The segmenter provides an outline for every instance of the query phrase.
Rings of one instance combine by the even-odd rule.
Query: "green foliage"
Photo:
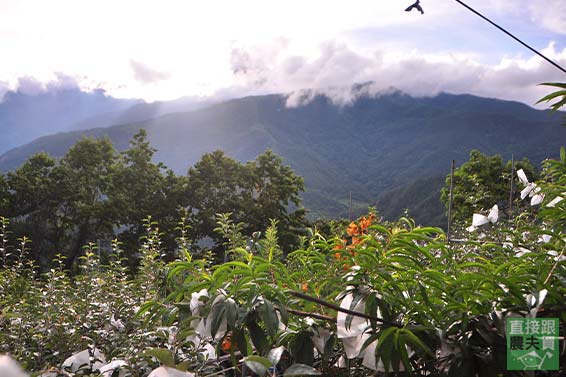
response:
[[[66,232],[64,240],[72,245],[67,255],[68,265],[72,265],[81,254],[82,247],[90,241],[104,238],[113,239],[114,213],[107,198],[112,190],[112,176],[115,171],[117,154],[109,139],[83,139],[73,146],[62,159],[56,170],[57,174],[54,184],[60,184],[59,193],[62,199],[59,205],[65,208],[64,213],[58,218]]]
[[[205,155],[188,171],[185,195],[190,214],[192,235],[197,239],[209,237],[220,247],[230,235],[226,231],[214,233],[218,213],[231,213],[231,220],[239,227],[238,231],[249,236],[253,233],[268,228],[271,224],[271,220],[277,220],[277,229],[282,248],[288,251],[298,244],[297,233],[306,225],[305,212],[300,206],[299,192],[304,189],[303,180],[288,167],[283,165],[281,159],[269,150],[246,164],[241,164],[218,151]],[[217,247],[217,253],[221,258],[222,250]]]
[[[79,265],[79,273],[72,278],[65,268],[65,257],[57,255],[50,270],[40,275],[37,274],[37,267],[27,254],[29,242],[25,237],[12,247],[7,263],[0,271],[0,353],[9,353],[19,361],[26,370],[35,371],[55,370],[65,375],[74,375],[60,370],[63,360],[81,350],[98,348],[105,355],[107,360],[116,359],[126,360],[130,376],[147,376],[152,369],[159,365],[147,355],[159,356],[158,349],[169,348],[176,356],[180,347],[193,353],[190,365],[195,368],[204,365],[205,359],[184,340],[185,335],[172,328],[160,328],[149,322],[144,314],[136,312],[148,300],[157,300],[164,277],[164,263],[160,261],[161,253],[159,235],[153,223],[148,219],[145,223],[147,233],[141,247],[140,272],[132,277],[129,272],[118,241],[112,241],[111,251],[102,262],[100,252],[94,244],[86,244]],[[3,219],[5,233],[9,221]],[[166,365],[173,365],[166,360],[159,360]],[[175,367],[183,369],[179,362]]]
[[[7,217],[14,218],[14,226],[16,234],[25,234],[35,240],[33,256],[37,258],[49,249],[58,250],[58,239],[63,241],[64,223],[52,220],[64,212],[59,210],[62,195],[58,192],[60,188],[55,183],[54,176],[58,174],[55,167],[56,163],[54,159],[45,154],[41,153],[33,156],[14,172],[8,173],[5,177],[6,190],[3,194],[4,210]],[[44,256],[50,260],[55,255],[51,252]]]
[[[546,160],[538,184],[546,195],[540,209],[520,215],[496,229],[491,240],[470,239],[448,245],[442,229],[418,226],[408,217],[395,222],[378,222],[374,213],[343,226],[329,226],[336,234],[326,236],[313,229],[303,237],[299,248],[282,258],[277,221],[249,236],[244,233],[245,224],[234,222],[230,215],[217,215],[216,229],[225,241],[227,262],[213,266],[209,253],[196,254],[191,251],[185,218],[178,225],[177,260],[166,265],[161,258],[168,253],[159,226],[152,218],[144,222],[145,233],[140,251],[140,272],[131,279],[122,263],[120,245],[115,241],[106,263],[94,244],[86,244],[78,273],[72,280],[65,271],[63,258],[56,259],[54,268],[38,278],[33,263],[25,262],[29,241],[23,238],[11,248],[6,265],[1,271],[0,299],[3,309],[0,336],[1,352],[10,352],[30,371],[59,365],[63,359],[77,350],[96,346],[109,355],[126,359],[137,375],[145,375],[157,365],[154,356],[163,365],[204,374],[220,367],[203,352],[206,342],[235,363],[241,356],[248,367],[261,373],[273,367],[286,375],[315,374],[365,376],[378,371],[396,374],[487,377],[510,374],[505,369],[505,319],[510,316],[557,317],[566,322],[563,298],[566,294],[565,200],[546,206],[558,195],[566,193],[566,152],[561,151],[561,160]],[[366,334],[361,342],[360,357],[349,360],[347,371],[333,365],[351,345],[337,335],[361,329]],[[348,296],[351,300],[344,321],[337,319],[337,309]],[[124,322],[121,331],[113,324],[116,318]],[[547,242],[539,241],[543,235],[552,236]],[[7,220],[1,234],[7,234]]]
[[[12,150],[0,158],[0,171],[14,170],[35,153],[45,151],[57,158],[62,157],[70,147],[85,135],[97,138],[110,137],[118,150],[129,149],[129,142],[141,127],[146,129],[152,146],[159,150],[159,160],[164,162],[179,175],[184,175],[188,167],[200,160],[203,153],[220,149],[237,161],[249,161],[269,147],[283,158],[283,162],[304,178],[307,191],[301,195],[310,219],[349,217],[349,191],[353,193],[353,216],[362,215],[381,193],[410,185],[418,179],[446,174],[451,160],[467,161],[470,149],[477,148],[490,155],[497,153],[508,156],[528,157],[535,165],[558,150],[566,138],[566,128],[558,127],[564,115],[541,112],[521,103],[445,93],[430,98],[409,96],[398,91],[374,97],[363,96],[348,106],[338,106],[322,95],[304,106],[286,107],[286,96],[275,95],[250,97],[228,101],[196,112],[179,113],[135,123],[47,136],[36,142]],[[399,209],[392,213],[386,199],[377,207],[387,219],[397,219],[407,206],[418,223],[430,225],[432,219],[419,217],[416,211],[426,214],[427,208],[418,208],[422,201],[438,199],[435,191],[435,197],[421,196],[422,200],[391,201]]]
[[[373,352],[382,369],[400,373],[411,370],[413,374],[488,376],[508,373],[505,367],[505,318],[511,315],[528,316],[563,316],[566,275],[564,232],[565,219],[562,201],[554,207],[545,207],[553,198],[566,190],[566,156],[559,161],[547,160],[542,173],[546,180],[539,183],[546,195],[542,210],[516,217],[508,227],[502,223],[494,240],[471,240],[447,245],[442,229],[416,226],[413,220],[402,218],[398,222],[372,224],[373,215],[349,224],[346,235],[338,233],[335,237],[324,237],[314,230],[303,240],[301,248],[287,255],[285,264],[270,256],[268,245],[274,245],[275,236],[268,230],[263,238],[258,233],[248,238],[241,233],[242,224],[236,224],[227,216],[219,217],[219,229],[229,241],[225,244],[231,257],[226,263],[199,271],[196,260],[173,264],[169,277],[171,282],[187,275],[183,285],[172,285],[166,306],[188,301],[193,293],[205,288],[209,293],[199,317],[211,323],[211,339],[221,342],[228,334],[231,338],[230,353],[241,351],[251,368],[261,371],[268,367],[269,351],[282,346],[288,350],[294,363],[318,366],[316,370],[326,375],[333,373],[329,360],[336,360],[346,347],[336,337],[337,327],[335,307],[320,303],[337,304],[347,295],[352,295],[351,310],[361,303],[365,314],[372,316],[366,323],[368,337],[361,352]],[[317,357],[312,352],[319,329],[329,329],[331,339]],[[350,366],[352,374],[367,375],[368,370],[352,359]],[[547,290],[546,299],[533,306],[528,299],[529,295],[542,298],[542,290]],[[490,173],[496,172],[504,164],[495,157]],[[544,243],[537,241],[542,234],[552,235],[552,242]],[[355,315],[347,315],[345,330],[353,326]],[[479,166],[488,157],[475,156]],[[491,178],[501,181],[506,176],[500,175]],[[256,350],[251,357],[251,344]],[[521,253],[527,246],[529,253]]]
[[[218,260],[223,259],[223,235],[215,231],[217,213],[232,213],[233,220],[242,224],[241,233],[248,235],[268,228],[271,220],[277,220],[278,241],[287,252],[298,242],[297,234],[305,225],[305,212],[300,206],[299,192],[304,188],[303,181],[272,152],[268,151],[246,164],[239,163],[227,157],[220,151],[204,155],[201,161],[189,170],[188,176],[178,176],[162,164],[152,162],[155,151],[149,144],[145,130],[141,130],[132,137],[130,148],[119,154],[108,139],[81,139],[58,161],[44,153],[32,156],[18,169],[0,177],[0,211],[12,220],[14,235],[26,235],[35,241],[31,249],[32,256],[43,270],[47,270],[55,254],[59,253],[65,256],[65,266],[76,270],[77,260],[83,253],[82,246],[93,241],[103,254],[108,253],[111,239],[119,237],[126,257],[134,265],[141,238],[147,231],[143,221],[149,215],[161,228],[160,240],[169,260],[175,259],[175,230],[182,215],[185,219],[185,238],[189,237],[196,242],[184,244],[185,249],[198,250],[200,239],[214,242]]]
[[[0,352],[13,354],[26,369],[38,371],[60,366],[63,359],[80,349],[102,349],[106,355],[127,359],[131,375],[144,375],[159,364],[204,375],[220,367],[210,348],[237,366],[238,358],[261,375],[272,367],[285,375],[336,375],[365,376],[376,372],[423,376],[472,376],[525,375],[505,370],[505,320],[509,317],[558,317],[564,330],[566,285],[566,200],[556,200],[566,195],[566,150],[560,150],[560,160],[545,160],[538,184],[544,197],[541,207],[517,210],[517,215],[494,226],[485,238],[468,238],[449,244],[440,228],[417,226],[414,220],[404,217],[394,222],[377,221],[374,212],[347,224],[324,224],[325,234],[311,229],[299,237],[287,206],[299,204],[297,194],[303,182],[270,153],[246,165],[231,162],[219,152],[209,156],[181,183],[206,199],[207,189],[212,199],[201,211],[194,202],[175,225],[179,235],[173,247],[163,240],[173,237],[152,217],[144,221],[138,274],[128,275],[119,242],[112,241],[109,253],[89,242],[73,255],[77,260],[76,275],[67,273],[65,256],[58,255],[49,269],[41,274],[29,253],[33,244],[25,237],[13,239],[7,218],[0,218],[0,242],[2,262],[0,273]],[[76,151],[58,165],[41,155],[6,182],[39,182],[63,175],[77,181],[76,203],[58,203],[61,219],[78,219],[73,227],[62,228],[71,248],[81,237],[81,224],[88,224],[86,231],[103,230],[114,210],[107,207],[120,160],[106,143],[89,140],[78,146],[92,161],[81,163]],[[507,179],[515,175],[499,156],[487,157],[475,150],[458,172],[463,217],[490,207],[506,191]],[[197,227],[207,224],[226,253],[225,264],[212,264],[212,253],[193,251],[193,245],[206,233]],[[22,190],[27,202],[41,207],[44,191]],[[296,237],[298,247],[285,255],[282,235],[288,231]],[[141,134],[136,142],[145,162],[151,153]],[[228,202],[237,207],[233,213],[212,213]],[[345,369],[333,366],[345,354],[353,354]],[[527,160],[516,165],[524,169],[531,180],[535,177]],[[238,171],[226,180],[214,172],[217,164],[220,172]],[[167,265],[163,259],[167,254],[178,258]],[[189,191],[182,191],[183,200],[189,201]],[[16,193],[8,190],[10,206]],[[97,222],[94,214],[110,216]],[[97,177],[83,177],[83,169]],[[562,372],[548,372],[548,376],[559,376]],[[72,195],[63,190],[66,201]]]
[[[521,205],[519,184],[514,172],[511,171],[512,161],[504,162],[500,155],[488,156],[477,150],[472,150],[468,161],[455,169],[453,187],[453,222],[465,224],[471,222],[473,213],[488,210],[496,203],[500,209],[509,208],[509,195],[511,187],[511,179],[514,179],[514,192],[513,201],[515,209]],[[515,162],[515,171],[522,168],[530,179],[535,180],[538,176],[527,158]],[[447,209],[449,204],[450,184],[450,174],[445,179],[445,185],[441,192],[441,200]]]
[[[537,104],[543,102],[548,102],[553,100],[557,101],[549,106],[554,111],[558,111],[561,107],[566,106],[566,83],[555,82],[553,83],[542,83],[541,85],[551,86],[559,89],[554,92],[549,94],[537,101]]]
[[[112,177],[113,190],[109,195],[108,202],[115,212],[115,223],[124,229],[120,234],[120,238],[129,252],[136,249],[139,244],[139,239],[146,231],[143,221],[148,216],[160,223],[160,227],[167,232],[167,236],[162,240],[170,246],[174,244],[174,229],[179,216],[177,211],[179,204],[178,196],[182,179],[169,170],[161,163],[152,162],[156,150],[150,146],[145,130],[141,129],[130,141],[130,148],[120,154],[115,172]]]

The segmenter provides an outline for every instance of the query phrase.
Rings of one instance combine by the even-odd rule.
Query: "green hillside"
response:
[[[350,190],[356,210],[361,211],[369,205],[374,205],[380,194],[413,183],[400,193],[428,192],[419,206],[437,207],[434,197],[436,189],[417,189],[422,179],[447,175],[452,158],[461,163],[467,160],[469,151],[475,148],[486,154],[502,154],[505,159],[514,154],[516,158],[528,157],[537,165],[542,159],[557,156],[560,146],[566,144],[566,128],[560,127],[561,114],[535,110],[523,104],[464,95],[441,94],[435,97],[417,98],[398,92],[372,98],[362,97],[350,106],[337,106],[321,95],[302,107],[287,108],[285,96],[275,95],[241,98],[192,112],[171,114],[150,120],[105,128],[58,134],[41,138],[0,156],[0,171],[7,171],[16,167],[32,154],[42,150],[59,157],[77,140],[84,136],[110,137],[118,149],[126,149],[129,140],[138,129],[145,128],[152,145],[157,149],[156,158],[179,173],[184,173],[206,152],[221,149],[229,156],[241,161],[251,160],[268,148],[282,156],[285,162],[305,178],[306,191],[303,195],[305,205],[311,212],[311,217],[326,216],[348,216]],[[393,216],[405,207],[393,199],[400,196],[394,191],[378,200],[378,211]],[[410,194],[414,201],[422,197]]]

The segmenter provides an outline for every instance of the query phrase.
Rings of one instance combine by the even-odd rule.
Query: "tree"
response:
[[[91,138],[84,138],[73,145],[61,160],[56,169],[57,181],[60,186],[59,191],[63,199],[58,218],[65,226],[69,243],[65,251],[67,255],[67,265],[71,266],[76,259],[81,253],[82,248],[87,242],[112,238],[114,234],[114,228],[118,216],[117,208],[113,207],[108,199],[113,187],[112,177],[117,168],[117,154],[110,140],[106,138],[96,140]]]
[[[159,223],[160,227],[170,238],[174,238],[174,229],[178,220],[177,211],[178,203],[173,191],[178,190],[178,177],[161,163],[152,162],[153,157],[156,150],[152,148],[147,140],[147,133],[142,128],[131,140],[129,149],[121,153],[116,169],[113,175],[113,188],[109,196],[110,203],[117,213],[117,225],[121,226],[120,238],[124,245],[125,251],[130,253],[135,251],[139,245],[139,239],[145,232],[144,219],[150,216]]]
[[[129,149],[121,153],[120,158],[121,163],[116,170],[113,177],[113,183],[114,189],[112,193],[112,197],[113,205],[117,207],[122,225],[142,225],[142,220],[155,208],[160,204],[155,202],[160,197],[163,178],[161,170],[165,167],[161,164],[155,164],[151,161],[155,151],[149,144],[146,139],[146,134],[145,130],[140,130],[131,140]]]
[[[282,159],[269,150],[266,152],[258,156],[255,161],[248,162],[247,166],[250,171],[255,189],[255,204],[248,220],[257,230],[264,230],[268,228],[271,219],[278,219],[278,233],[281,244],[288,250],[297,244],[297,231],[305,227],[305,211],[301,206],[301,200],[299,193],[304,190],[304,181],[302,177],[296,175],[290,167],[283,165]]]
[[[22,216],[32,213],[44,206],[53,189],[52,184],[53,170],[56,163],[53,158],[44,153],[39,153],[29,158],[23,165],[13,172],[9,172],[6,177],[6,184],[13,196],[12,203],[18,205],[12,205],[8,211],[11,217]]]
[[[44,153],[39,153],[29,158],[23,165],[16,170],[7,174],[5,178],[5,193],[1,196],[5,197],[3,209],[5,216],[12,218],[14,233],[18,235],[25,235],[35,241],[32,248],[32,256],[39,260],[49,261],[60,246],[60,242],[64,232],[63,224],[56,220],[61,204],[60,186],[56,182],[56,160]]]
[[[10,197],[9,188],[8,184],[4,175],[0,173],[0,215],[5,216],[9,213],[7,213],[10,201]]]
[[[245,211],[251,207],[253,190],[248,170],[238,162],[224,155],[221,150],[203,155],[200,161],[188,170],[185,194],[183,202],[191,215],[192,233],[196,239],[209,237],[218,242],[218,237],[214,231],[216,227],[216,213],[231,213],[236,222],[240,222],[246,217]]]
[[[17,170],[0,177],[0,205],[1,215],[11,218],[17,235],[26,235],[34,241],[32,249],[34,258],[43,261],[44,268],[57,252],[67,256],[67,267],[72,266],[78,256],[82,254],[82,247],[89,242],[109,241],[117,236],[124,242],[124,251],[130,256],[139,249],[139,239],[145,232],[144,219],[149,216],[160,223],[161,229],[166,232],[165,242],[172,244],[175,237],[181,188],[184,178],[176,175],[162,164],[151,162],[155,151],[147,142],[145,130],[141,130],[132,138],[130,148],[118,155],[109,139],[97,139],[85,138],[74,144],[59,162],[44,153],[32,156]]]
[[[107,243],[117,236],[122,241],[125,254],[132,257],[139,249],[140,239],[147,232],[143,222],[148,216],[159,224],[159,231],[163,233],[164,249],[173,250],[179,220],[184,212],[187,216],[193,237],[198,240],[212,239],[219,256],[222,252],[223,237],[215,232],[218,213],[231,213],[233,222],[246,224],[243,230],[247,235],[266,230],[276,219],[279,240],[287,252],[298,240],[298,230],[305,226],[305,211],[301,208],[300,191],[304,189],[303,181],[272,152],[267,151],[255,160],[242,164],[226,156],[220,151],[207,154],[189,170],[187,176],[180,177],[160,163],[152,162],[156,150],[150,147],[145,130],[140,130],[131,140],[129,149],[118,154],[109,139],[84,138],[71,147],[61,160],[57,161],[46,154],[38,154],[27,161],[17,170],[0,179],[0,203],[6,216],[12,219],[18,235],[26,235],[34,239],[33,252],[36,259],[43,259],[44,268],[57,252],[65,255],[67,267],[73,266],[87,243]]]
[[[508,208],[510,188],[510,179],[513,174],[514,181],[514,206],[524,205],[520,200],[520,193],[521,189],[518,185],[515,172],[511,173],[512,161],[504,163],[501,155],[488,156],[477,150],[472,150],[468,161],[454,170],[452,215],[455,222],[470,222],[474,213],[487,210],[495,204],[501,209]],[[534,168],[528,159],[524,158],[523,160],[515,161],[515,171],[522,168],[528,176],[534,180],[537,176]],[[449,204],[450,184],[450,175],[447,175],[445,186],[441,191],[441,199],[447,209]]]
[[[244,233],[249,235],[256,231],[263,231],[269,227],[271,218],[278,221],[278,229],[281,241],[286,251],[297,239],[295,229],[305,226],[305,213],[301,206],[299,194],[304,188],[303,180],[288,167],[283,165],[281,158],[268,150],[253,161],[243,164],[225,156],[221,150],[206,154],[188,171],[184,199],[191,216],[192,231],[196,239],[211,238],[217,246],[221,246],[221,236],[215,233],[217,213],[231,213],[231,218],[234,223],[244,223]],[[216,247],[217,253],[221,253],[221,248]]]

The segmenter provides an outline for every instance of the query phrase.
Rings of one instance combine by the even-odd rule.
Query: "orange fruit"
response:
[[[231,335],[229,334],[225,336],[221,344],[221,347],[222,351],[226,352],[230,352],[231,348],[232,350]]]

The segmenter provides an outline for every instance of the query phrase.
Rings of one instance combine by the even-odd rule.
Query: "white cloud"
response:
[[[0,63],[0,79],[15,89],[18,77],[33,76],[43,84],[52,80],[56,72],[66,72],[83,89],[103,88],[113,96],[165,100],[187,95],[207,95],[232,96],[270,92],[292,91],[304,87],[336,87],[356,82],[374,81],[383,86],[395,85],[416,93],[430,93],[442,90],[457,91],[474,90],[478,93],[497,93],[482,77],[512,77],[519,82],[534,81],[537,72],[546,72],[538,60],[533,60],[517,53],[522,48],[453,1],[428,0],[422,2],[426,14],[403,12],[412,1],[338,0],[246,0],[239,2],[228,0],[191,1],[175,0],[160,2],[149,0],[0,0],[0,44],[3,48]],[[491,1],[467,0],[469,4],[523,35],[536,37],[540,46],[555,38],[558,53],[566,46],[555,33],[564,32],[562,0],[495,0]],[[533,95],[525,95],[522,91],[505,96],[523,98],[531,104]],[[558,77],[550,71],[544,82]],[[515,83],[503,83],[505,87],[517,88]]]
[[[54,76],[56,77],[52,80],[46,83],[46,88],[49,92],[49,90],[61,90],[78,89],[80,85],[79,84],[79,78],[74,76],[68,75],[62,72],[55,72]]]
[[[519,18],[525,26],[532,24],[558,34],[566,34],[566,8],[563,0],[533,0],[529,1],[513,0],[493,0],[485,4],[478,4],[478,7],[485,7],[488,13],[492,11],[494,16],[498,16],[501,24],[510,23],[511,20]]]
[[[170,76],[170,74],[166,72],[161,72],[157,70],[153,69],[149,67],[145,64],[141,62],[136,61],[132,59],[130,62],[130,66],[133,72],[135,79],[139,82],[143,84],[155,83],[156,82],[168,79]]]
[[[30,95],[36,95],[41,93],[45,91],[45,86],[42,82],[35,78],[31,76],[26,76],[18,78],[17,91],[23,94]]]
[[[13,85],[8,82],[0,81],[0,102],[2,102],[3,97],[6,92],[11,91],[18,92],[27,95],[36,95],[52,91],[82,89],[79,84],[79,78],[65,74],[57,71],[49,80],[43,81],[33,76],[26,76],[18,77]]]
[[[429,54],[421,54],[417,51],[412,51],[406,54],[393,53],[396,57],[390,58],[387,51],[378,51],[368,56],[355,52],[345,44],[330,42],[321,46],[319,55],[312,59],[287,53],[285,46],[275,53],[270,49],[264,51],[258,48],[247,50],[237,50],[237,69],[234,70],[239,86],[231,88],[230,92],[244,94],[278,92],[294,92],[288,103],[292,105],[302,103],[317,94],[324,93],[337,103],[349,103],[361,93],[351,91],[352,84],[372,82],[364,90],[370,94],[374,94],[385,88],[394,87],[413,95],[422,96],[433,95],[440,92],[463,93],[521,101],[531,105],[544,95],[546,89],[536,85],[543,81],[563,80],[563,76],[557,69],[538,57],[523,58],[519,57],[504,58],[496,65],[485,65],[474,60],[473,55]],[[566,49],[558,52],[551,43],[543,52],[560,63],[566,64]],[[315,89],[305,92],[305,88]],[[228,91],[219,91],[225,95]]]
[[[566,35],[566,3],[562,0],[539,0],[537,1],[532,1],[529,5],[529,9],[533,22],[540,24],[545,28],[556,33]]]

